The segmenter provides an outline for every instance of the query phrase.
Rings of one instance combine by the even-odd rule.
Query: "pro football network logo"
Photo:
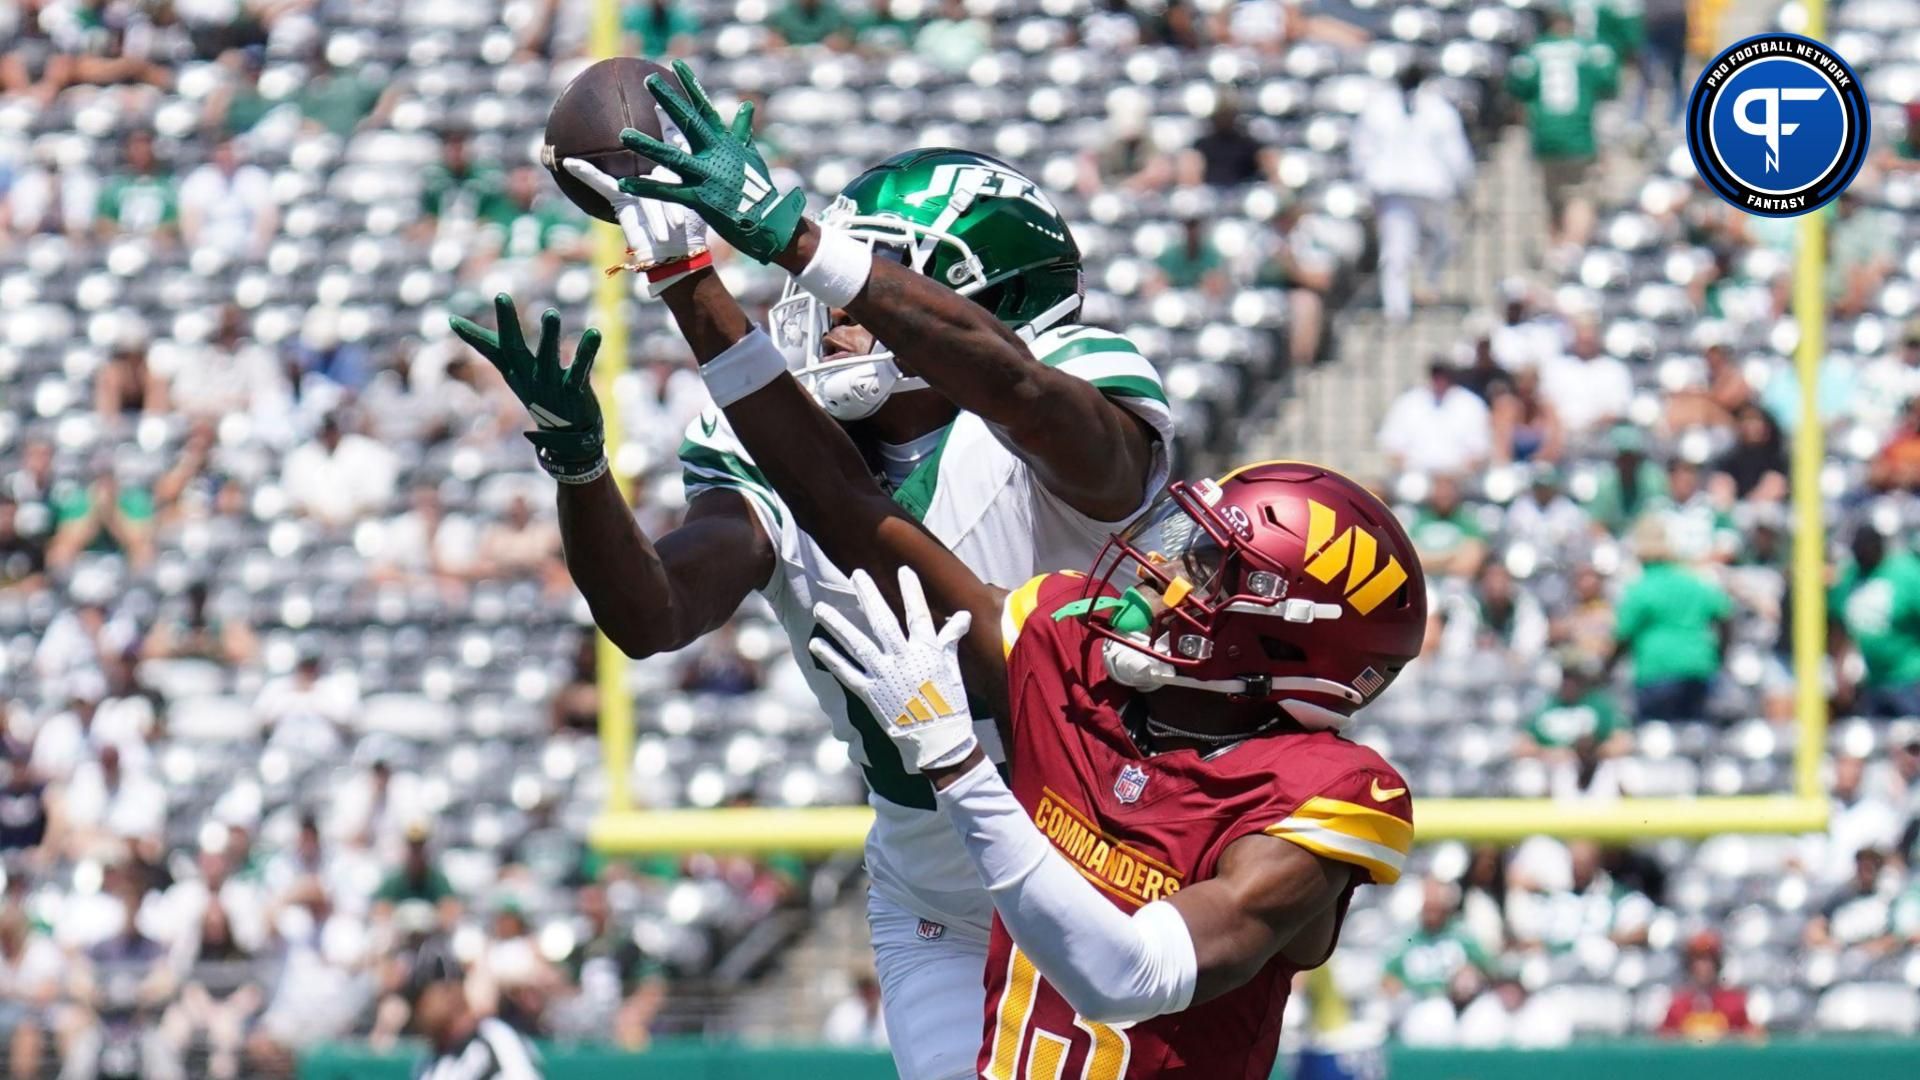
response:
[[[1686,115],[1687,140],[1693,163],[1711,188],[1731,204],[1756,215],[1790,218],[1816,210],[1838,196],[1856,176],[1868,152],[1870,120],[1863,88],[1849,65],[1824,43],[1799,35],[1776,31],[1747,38],[1723,50],[1704,70],[1691,94]]]

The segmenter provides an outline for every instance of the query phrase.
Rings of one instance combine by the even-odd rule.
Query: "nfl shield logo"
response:
[[[918,921],[917,931],[918,937],[923,940],[930,941],[938,940],[943,937],[946,929],[944,925],[924,919]]]
[[[1130,764],[1124,766],[1114,784],[1113,789],[1115,796],[1121,803],[1128,804],[1136,802],[1142,795],[1148,780],[1148,775],[1141,767]]]

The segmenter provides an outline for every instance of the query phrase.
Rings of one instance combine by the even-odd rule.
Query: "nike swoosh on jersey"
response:
[[[1387,802],[1404,794],[1408,790],[1404,787],[1382,788],[1376,778],[1370,783],[1370,797],[1377,802]]]

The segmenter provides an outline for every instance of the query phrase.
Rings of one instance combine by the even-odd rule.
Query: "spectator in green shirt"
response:
[[[1596,105],[1617,93],[1618,59],[1608,45],[1578,36],[1572,14],[1562,5],[1550,10],[1545,32],[1511,62],[1507,74],[1507,91],[1525,107],[1534,155],[1541,168],[1555,248],[1578,247],[1586,242],[1594,223],[1594,210],[1583,189],[1597,150],[1593,119]]]
[[[1720,670],[1729,636],[1733,602],[1719,585],[1678,562],[1664,522],[1650,517],[1634,527],[1633,543],[1643,574],[1627,586],[1619,601],[1615,645],[1606,665],[1610,673],[1623,657],[1631,655],[1637,717],[1641,719],[1695,719],[1704,717],[1712,683]]]
[[[125,144],[125,170],[102,184],[96,212],[97,223],[104,233],[171,234],[177,226],[178,206],[178,180],[160,162],[156,153],[153,133],[138,129],[127,136]]]
[[[364,124],[379,124],[397,97],[401,84],[396,81],[383,86],[363,76],[360,72],[333,66],[317,52],[310,62],[308,76],[293,99],[310,125],[323,129],[344,139]]]
[[[457,902],[457,895],[445,874],[432,859],[429,852],[430,828],[423,822],[416,822],[408,827],[406,834],[406,849],[401,866],[388,873],[373,895],[376,909],[390,914],[393,907],[408,901],[420,901],[435,905]]]
[[[628,37],[630,51],[635,55],[650,58],[661,58],[689,53],[693,45],[693,38],[700,28],[699,20],[678,0],[641,0],[624,5],[620,24]]]
[[[1548,753],[1573,750],[1587,743],[1609,757],[1622,752],[1631,744],[1628,729],[1593,667],[1572,660],[1562,665],[1560,682],[1553,695],[1531,718],[1525,731],[1532,749]]]
[[[1424,566],[1430,574],[1463,578],[1475,577],[1486,556],[1486,536],[1475,517],[1463,502],[1458,480],[1451,475],[1439,474],[1433,477],[1428,498],[1416,511],[1408,531]]]
[[[784,44],[798,46],[825,44],[835,49],[848,47],[854,26],[835,0],[791,0],[768,18],[766,25]]]
[[[109,464],[98,465],[92,484],[64,483],[54,489],[52,500],[56,529],[47,549],[47,565],[57,568],[66,567],[83,552],[123,555],[134,567],[145,566],[152,559],[155,507],[151,495],[143,488],[122,485]]]
[[[855,30],[861,49],[886,54],[904,50],[914,38],[920,25],[918,16],[924,8],[914,0],[907,0],[916,17],[903,17],[895,8],[894,0],[871,0],[854,18]]]
[[[1189,218],[1183,221],[1180,239],[1166,247],[1156,259],[1161,288],[1198,289],[1211,296],[1223,296],[1229,288],[1224,259],[1207,235],[1204,222],[1198,218]]]
[[[1841,572],[1830,593],[1830,648],[1836,661],[1835,670],[1842,673],[1839,689],[1840,704],[1862,715],[1881,717],[1920,716],[1920,559],[1905,544],[1890,544],[1887,538],[1869,524],[1860,525],[1851,539],[1851,561]],[[1858,686],[1845,674],[1848,666],[1842,662],[1850,648],[1858,648],[1866,671]]]
[[[1645,512],[1667,496],[1667,475],[1658,464],[1648,458],[1645,433],[1636,427],[1622,423],[1608,433],[1608,442],[1615,454],[1613,467],[1600,472],[1595,490],[1585,507],[1593,519],[1615,535],[1620,535]]]
[[[471,221],[488,218],[499,213],[507,200],[504,175],[496,166],[472,158],[467,132],[452,130],[442,134],[441,161],[428,169],[422,179],[421,196],[422,225],[430,232],[439,219],[452,217]]]
[[[991,28],[985,21],[971,16],[963,0],[946,0],[941,6],[939,16],[920,29],[914,40],[914,50],[924,58],[952,72],[963,72],[991,45]]]
[[[1419,999],[1445,994],[1452,980],[1462,969],[1471,968],[1484,975],[1492,971],[1492,959],[1458,918],[1457,890],[1453,885],[1432,878],[1423,883],[1423,895],[1418,927],[1385,962],[1382,984],[1389,996],[1403,991]]]

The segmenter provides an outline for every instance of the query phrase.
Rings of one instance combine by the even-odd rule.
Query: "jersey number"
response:
[[[1567,114],[1576,111],[1581,104],[1580,68],[1578,60],[1569,56],[1555,53],[1542,58],[1540,69],[1540,99],[1546,110],[1554,114]]]
[[[1122,1080],[1130,1060],[1131,1042],[1124,1031],[1075,1016],[1073,1033],[1057,1033],[1032,1026],[1032,1015],[1043,981],[1029,959],[1016,947],[1011,950],[1007,980],[998,1003],[989,1063],[982,1073],[983,1080],[1064,1080],[1063,1072],[1068,1053],[1077,1038],[1084,1034],[1090,1043],[1078,1080]],[[1032,1027],[1033,1038],[1023,1066],[1019,1056],[1028,1028]]]

